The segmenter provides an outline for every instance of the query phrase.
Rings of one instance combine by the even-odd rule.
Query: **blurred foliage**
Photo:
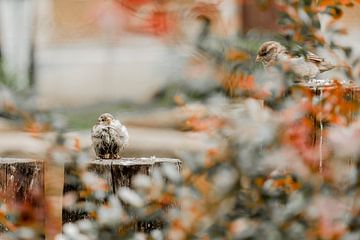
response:
[[[12,78],[6,74],[5,73],[2,65],[3,65],[1,61],[0,62],[0,84],[6,87],[14,89],[15,88],[15,84]]]
[[[280,70],[278,75],[270,75],[253,63],[257,48],[265,38],[246,36],[232,40],[212,32],[211,27],[218,21],[216,3],[207,5],[192,3],[191,10],[195,11],[203,25],[193,47],[194,53],[189,60],[189,71],[199,67],[208,71],[213,85],[206,81],[197,90],[190,84],[180,88],[176,84],[159,93],[158,97],[182,106],[190,105],[195,101],[204,103],[207,113],[186,120],[186,129],[195,132],[202,132],[209,136],[212,147],[201,153],[182,152],[183,168],[181,173],[171,167],[156,168],[150,175],[139,175],[134,178],[132,189],[126,188],[118,189],[118,194],[112,194],[105,180],[87,169],[89,155],[78,147],[69,148],[63,144],[61,124],[52,124],[60,134],[49,152],[49,160],[71,164],[73,169],[66,177],[73,189],[64,196],[64,208],[81,212],[83,219],[64,225],[61,239],[202,239],[339,239],[349,240],[359,239],[360,233],[359,215],[360,159],[359,87],[352,84],[340,84],[338,80],[327,86],[306,86],[294,84],[291,74]],[[325,38],[320,30],[318,14],[328,14],[335,21],[341,17],[343,7],[352,7],[357,1],[336,1],[281,0],[275,1],[258,1],[264,10],[270,2],[275,5],[280,14],[279,23],[281,27],[278,38],[291,50],[300,54],[320,48],[338,49],[347,56],[353,54],[347,46],[339,46],[331,40]],[[1,207],[1,222],[10,230],[9,239],[19,238],[20,224],[10,217],[9,223],[4,216],[11,216],[11,211]],[[160,227],[141,232],[132,226],[138,221],[156,221],[161,222]],[[153,1],[138,0],[134,1],[118,1],[133,11]],[[161,10],[166,12],[169,1],[154,1]],[[170,28],[154,23],[161,34]],[[352,79],[353,75],[350,68],[346,75]],[[183,78],[197,74],[192,75],[186,72]],[[27,226],[27,230],[38,230]],[[93,118],[92,113],[84,116]]]

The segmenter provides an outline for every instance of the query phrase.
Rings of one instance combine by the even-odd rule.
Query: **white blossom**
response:
[[[163,173],[167,178],[173,182],[177,183],[181,181],[181,177],[178,169],[176,165],[172,164],[163,164],[161,167],[161,169]]]
[[[98,218],[99,223],[105,225],[114,225],[119,223],[120,222],[123,211],[121,204],[117,197],[113,196],[109,196],[109,205],[107,206],[101,206],[98,210],[97,212]]]
[[[142,207],[144,204],[144,202],[142,198],[134,191],[129,188],[125,187],[123,187],[119,189],[118,194],[121,200],[125,201],[124,202],[136,207]]]

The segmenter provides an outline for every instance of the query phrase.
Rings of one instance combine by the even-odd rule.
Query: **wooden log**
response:
[[[119,160],[113,160],[111,164],[113,183],[113,189],[116,194],[121,187],[127,187],[132,188],[132,181],[135,176],[139,174],[149,175],[153,172],[155,168],[158,168],[166,164],[170,164],[174,165],[180,172],[181,166],[181,161],[177,159],[167,158],[126,158]],[[132,227],[134,231],[149,232],[154,229],[161,228],[162,224],[161,219],[157,218],[150,219],[146,219],[138,220],[135,226]],[[124,207],[127,207],[126,203]],[[130,229],[126,229],[129,231]]]
[[[349,109],[349,111],[345,113],[345,116],[349,122],[356,120],[356,105],[360,103],[360,86],[352,83],[341,84],[329,83],[325,85],[315,84],[310,84],[301,83],[293,85],[296,87],[303,87],[312,91],[313,96],[324,99],[328,95],[334,96],[334,95],[338,96],[342,96],[345,103],[349,103],[353,105]],[[313,116],[317,126],[319,120],[316,116]]]
[[[108,160],[95,160],[89,165],[88,169],[89,171],[94,173],[101,177],[101,178],[105,180],[106,183],[109,188],[109,192],[114,193],[113,182],[111,165],[109,168],[109,164]]]
[[[16,223],[14,224],[7,220],[6,218],[2,219],[2,230],[8,231],[6,230],[14,231],[17,225],[24,225],[31,224],[38,231],[39,235],[43,235],[44,217],[45,219],[44,208],[44,166],[42,161],[30,159],[22,159],[0,158],[0,180],[1,178],[0,189],[1,193],[0,200],[3,203],[7,204],[9,210],[9,214],[16,214],[19,216]]]
[[[165,164],[169,164],[174,165],[180,172],[182,163],[179,159],[164,158],[158,158],[152,157],[150,158],[126,158],[111,160],[95,160],[90,162],[88,167],[89,171],[97,174],[100,178],[104,179],[107,184],[111,186],[108,194],[116,194],[121,187],[127,187],[132,188],[132,182],[133,178],[138,174],[142,174],[149,175],[157,168],[162,166]],[[157,227],[161,226],[161,222],[157,220],[152,219],[148,221],[141,221],[137,222],[137,226],[133,226],[135,230],[148,231]],[[63,222],[72,222],[84,218],[84,217],[77,214],[69,212],[69,213],[63,215]],[[68,191],[70,191],[70,187],[65,183],[64,194]]]
[[[68,194],[73,194],[77,197],[78,201],[80,201],[85,200],[80,197],[80,192],[84,190],[84,186],[79,178],[78,174],[78,170],[75,162],[70,162],[65,165],[64,176],[64,184],[62,192],[63,192],[63,196],[67,195]],[[87,213],[84,210],[80,209],[72,208],[68,209],[63,207],[62,210],[62,216],[60,220],[63,224],[69,222],[74,222],[78,220],[83,219],[88,217]]]
[[[139,174],[149,175],[152,171],[155,165],[155,164],[163,162],[169,162],[178,163],[176,159],[148,158],[125,158],[121,160],[113,160],[111,163],[112,174],[115,192],[115,194],[120,187],[127,187],[131,188],[131,182],[133,177]]]
[[[65,166],[65,182],[64,184],[63,195],[69,194],[73,194],[77,197],[77,201],[79,202],[94,201],[94,199],[90,199],[83,196],[80,193],[85,191],[85,185],[81,181],[78,176],[77,167],[75,163],[70,163]],[[94,160],[88,166],[88,171],[95,174],[99,177],[104,180],[106,184],[105,188],[105,192],[106,196],[114,193],[113,185],[113,181],[111,173],[111,161],[107,160]],[[63,208],[62,215],[62,220],[63,224],[69,222],[74,222],[86,218],[90,218],[86,211],[80,208]],[[95,200],[99,204],[103,203],[103,201]]]
[[[4,196],[6,192],[6,172],[7,164],[3,163],[4,159],[0,159],[0,194],[2,201],[4,198]]]
[[[360,102],[360,86],[353,83],[343,83],[343,84],[327,81],[326,84],[317,84],[305,83],[295,84],[294,87],[298,87],[308,89],[311,91],[314,97],[318,97],[320,101],[324,101],[325,97],[328,96],[341,97],[345,104],[348,104],[348,108],[347,112],[342,112],[343,116],[345,116],[348,123],[356,120],[357,112],[357,106]],[[313,122],[315,128],[312,134],[312,139],[313,145],[319,147],[319,171],[322,172],[323,170],[323,158],[322,147],[327,140],[326,135],[324,133],[325,129],[327,129],[329,125],[325,116],[321,112],[322,108],[321,106],[325,106],[326,102],[327,101],[320,103],[320,110],[320,111],[314,115],[308,116]],[[316,80],[313,82],[321,83],[322,80]],[[351,165],[353,161],[349,159],[349,164]]]

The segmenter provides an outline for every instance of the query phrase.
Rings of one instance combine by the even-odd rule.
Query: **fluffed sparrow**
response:
[[[103,113],[105,114],[100,115],[98,119],[97,124],[94,125],[92,129],[91,134],[93,145],[97,158],[102,159],[113,159],[120,158],[120,153],[125,147],[128,144],[129,138],[128,132],[125,126],[121,124],[119,120],[115,119],[112,115],[108,113]]]

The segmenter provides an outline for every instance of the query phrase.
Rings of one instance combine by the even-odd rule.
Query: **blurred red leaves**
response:
[[[32,137],[37,137],[42,133],[50,130],[50,128],[49,124],[45,123],[43,124],[38,122],[31,119],[25,121],[24,125],[24,129],[25,131],[30,133]]]
[[[149,34],[161,37],[173,33],[177,25],[177,21],[176,14],[171,10],[170,5],[165,2],[149,0],[118,0],[117,2],[123,16],[123,22],[124,26],[127,31],[145,34]]]
[[[234,74],[230,76],[225,76],[222,81],[222,84],[224,88],[229,94],[231,96],[236,96],[236,92],[240,90],[250,91],[254,91],[254,95],[258,95],[255,93],[260,93],[258,92],[260,91],[256,90],[255,79],[252,75],[248,75],[241,72],[240,73]]]
[[[74,147],[75,151],[80,152],[81,150],[81,144],[79,136],[78,138],[77,136],[74,140]]]
[[[353,121],[353,114],[359,107],[359,103],[353,100],[354,96],[358,90],[351,87],[344,87],[337,82],[335,86],[323,89],[321,94],[322,98],[320,103],[314,106],[312,112],[316,117],[317,121],[323,120],[332,124],[339,125],[346,125]]]
[[[286,175],[281,178],[277,179],[275,179],[273,184],[274,186],[275,187],[283,189],[283,191],[284,191],[289,194],[299,189],[301,185],[300,184],[299,182],[294,180],[290,175]]]
[[[334,198],[330,197],[330,196],[326,198],[322,196],[315,196],[310,204],[307,214],[310,219],[316,220],[309,230],[307,235],[309,239],[342,239],[347,230],[343,220],[341,219],[343,215],[347,210],[347,206],[344,204],[343,199]]]
[[[13,232],[15,232],[17,228],[14,224],[7,219],[5,213],[1,212],[0,213],[0,223],[3,225],[8,229]]]
[[[318,151],[314,144],[315,129],[314,122],[310,119],[305,117],[301,119],[286,126],[282,134],[282,141],[284,145],[288,144],[298,152],[299,156],[301,156],[305,163],[306,163],[314,170],[318,168]]]
[[[147,19],[147,24],[145,24],[145,28],[143,29],[148,29],[148,32],[153,34],[159,36],[171,33],[174,26],[175,26],[176,22],[174,15],[169,12],[165,10],[154,10],[149,16]]]
[[[175,195],[173,195],[169,193],[165,193],[163,194],[162,194],[158,200],[158,204],[159,204],[161,208],[172,206],[175,202],[176,200],[174,196]]]
[[[345,6],[350,7],[359,2],[360,1],[346,0],[322,0],[320,1],[312,1],[304,2],[305,7],[297,1],[287,2],[289,1],[274,1],[275,5],[279,12],[285,14],[288,21],[283,21],[281,25],[281,32],[286,35],[290,35],[292,40],[299,43],[303,44],[307,44],[310,48],[316,45],[325,45],[325,39],[323,35],[320,31],[320,25],[317,14],[321,13],[325,13],[331,16],[335,21],[343,16],[343,9],[340,7]]]
[[[345,224],[344,224],[338,220],[339,221],[334,221],[333,219],[329,219],[324,216],[321,216],[318,221],[313,233],[315,238],[326,239],[341,239],[344,235],[346,232],[346,228]]]
[[[204,17],[208,18],[213,21],[217,20],[219,16],[219,4],[215,3],[201,2],[197,2],[192,8],[192,14],[196,15],[195,16],[195,18],[199,18]]]
[[[355,0],[321,0],[320,2],[319,0],[319,5],[322,6],[331,6],[338,5],[353,6],[354,3],[360,3],[360,1],[358,0],[353,1]]]
[[[125,7],[128,7],[134,9],[132,8],[137,8],[142,6],[146,4],[152,3],[154,1],[152,0],[115,0],[119,3]]]
[[[229,61],[245,61],[250,59],[251,57],[247,52],[241,51],[235,49],[231,49],[227,54],[226,59]]]
[[[210,168],[214,166],[219,160],[222,156],[220,150],[217,148],[212,148],[208,149],[206,154],[205,163],[204,162],[205,167]]]

